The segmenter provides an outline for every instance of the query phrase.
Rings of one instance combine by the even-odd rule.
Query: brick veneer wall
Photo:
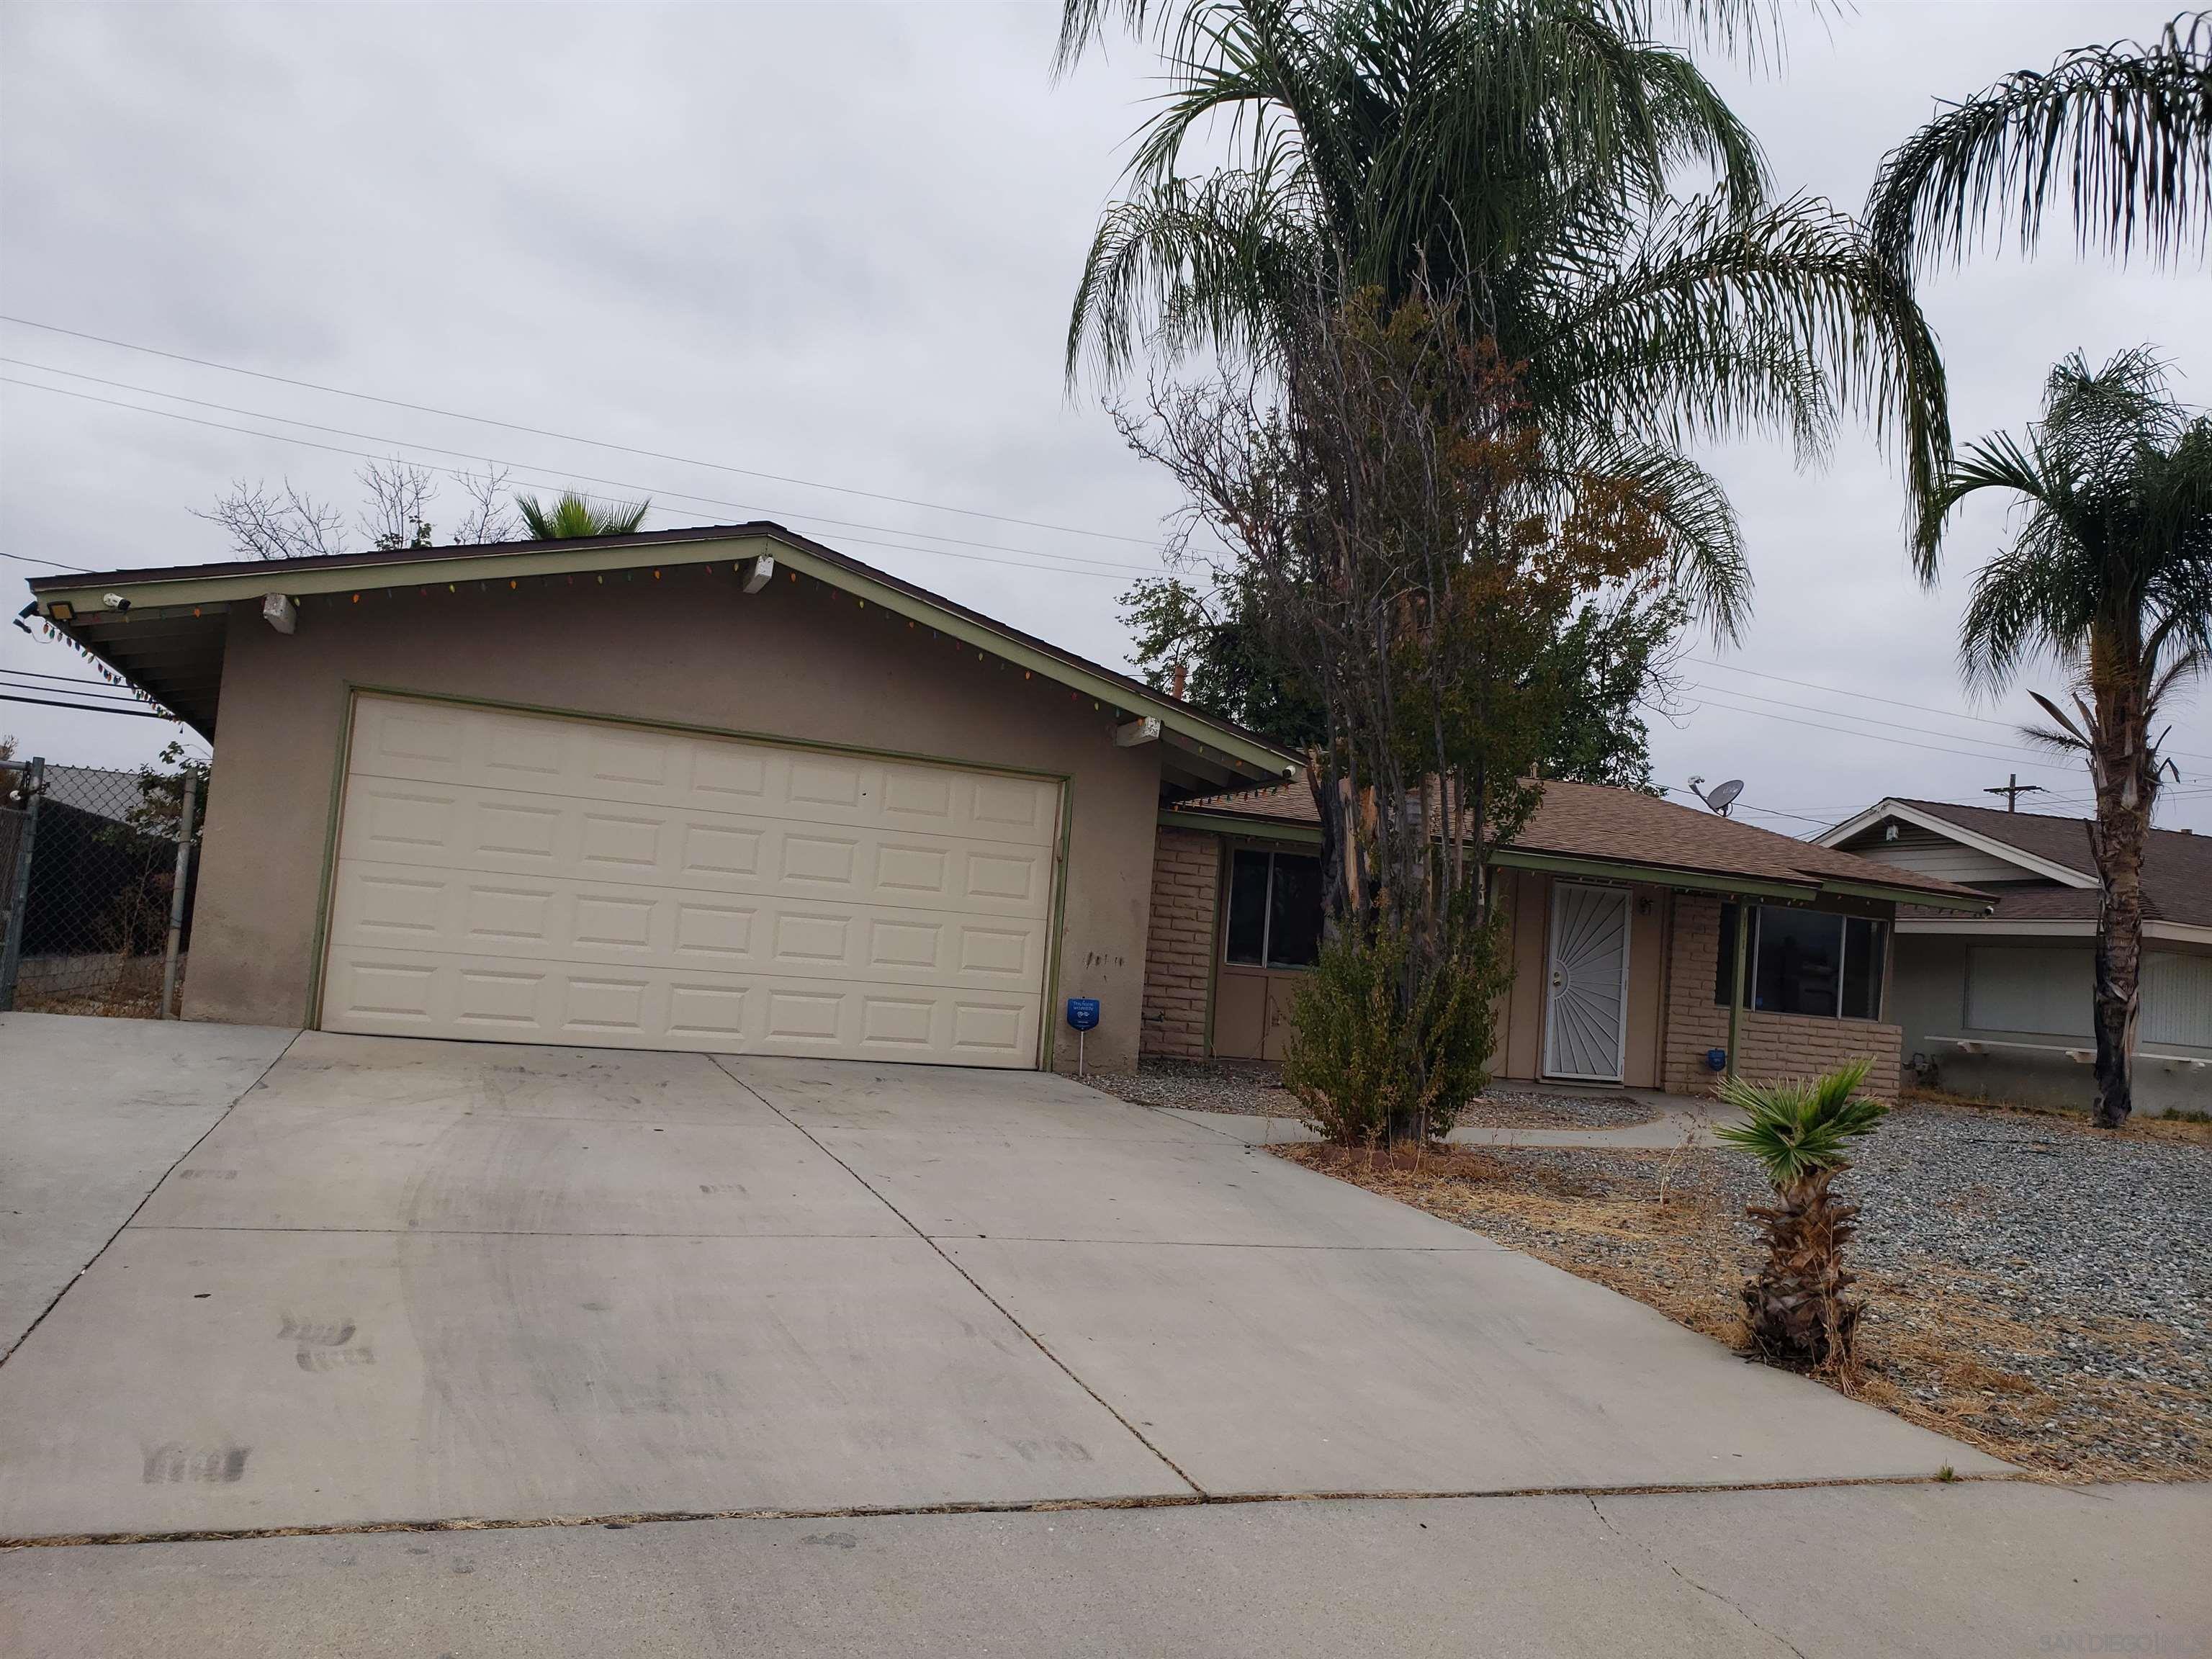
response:
[[[1662,1087],[1674,1093],[1709,1091],[1715,1078],[1706,1063],[1706,1050],[1727,1046],[1729,1009],[1712,1000],[1720,940],[1721,899],[1716,896],[1676,893]],[[1869,1093],[1893,1099],[1901,1082],[1902,1031],[1899,1026],[1879,1022],[1760,1012],[1747,1009],[1742,1015],[1740,1074],[1754,1080],[1817,1073],[1865,1055],[1875,1060],[1868,1082]]]
[[[1139,1054],[1201,1059],[1206,1055],[1208,988],[1213,949],[1220,858],[1218,836],[1206,832],[1164,829],[1157,832],[1139,1040]]]

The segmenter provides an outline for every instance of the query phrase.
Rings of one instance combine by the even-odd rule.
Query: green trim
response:
[[[1041,1071],[1048,1073],[1054,1070],[1062,943],[1066,922],[1066,902],[1072,841],[1073,776],[1061,780],[1060,842],[1052,925],[1048,943],[1046,979],[1041,1010]],[[1139,1003],[1139,1042],[1141,1039],[1141,989]]]
[[[313,596],[652,568],[676,568],[735,561],[766,553],[778,563],[1090,696],[1103,706],[1139,711],[1192,741],[1197,755],[1270,781],[1292,775],[1295,762],[1285,753],[1227,730],[1175,700],[1113,680],[884,581],[854,571],[800,544],[766,534],[515,552],[495,552],[314,569],[295,568],[132,582],[119,574],[87,586],[51,589],[38,595],[42,615],[57,601],[70,604],[82,616],[103,613],[102,592],[127,590],[133,594],[132,614],[260,597],[272,592]]]
[[[358,692],[349,683],[345,688],[346,701],[326,810],[325,832],[312,951],[306,1028],[319,1030],[326,985],[328,939],[335,893],[335,874],[342,815],[358,703]]]
[[[1984,897],[1970,898],[1931,893],[1924,890],[1878,883],[1823,878],[1820,890],[1821,896],[1852,897],[1908,903],[1931,908],[1989,914],[1994,908],[1994,901]]]
[[[1258,815],[1235,814],[1209,811],[1189,811],[1163,808],[1158,815],[1158,827],[1215,833],[1221,836],[1318,846],[1322,842],[1320,827]]]
[[[1680,870],[1668,867],[1523,851],[1508,848],[1493,852],[1489,860],[1493,866],[1527,869],[1559,875],[1588,877],[1604,880],[1639,882],[1688,890],[1718,892],[1807,902],[1819,896],[1817,885]]]

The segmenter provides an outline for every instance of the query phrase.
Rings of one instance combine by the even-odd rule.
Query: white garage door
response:
[[[325,1029],[362,1033],[1030,1066],[1037,1065],[1060,807],[1057,784],[1002,774],[409,700],[363,696],[357,702],[338,846],[323,1000]]]

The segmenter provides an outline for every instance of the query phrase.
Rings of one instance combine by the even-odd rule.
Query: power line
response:
[[[1923,727],[1888,721],[1843,710],[1823,708],[1749,693],[1735,692],[1732,688],[1711,686],[1692,681],[1686,689],[1704,691],[1709,695],[1746,699],[1808,714],[1828,714],[1858,723],[1926,735],[1957,736],[1944,732],[1928,733]],[[2023,745],[2005,745],[1969,736],[1958,736],[1958,741],[1985,744],[1988,747],[2022,754],[2041,753]]]
[[[1912,702],[1753,670],[1708,659],[1690,656],[1687,660],[1724,672],[1752,677],[1850,698],[1876,702],[1918,713],[1936,714],[1942,718],[1996,726],[2016,732],[2020,728],[2018,723]],[[2194,759],[2212,761],[2212,755],[2193,754],[2188,751],[2172,750],[2168,752]]]
[[[0,374],[0,382],[175,421],[374,461],[388,457],[283,434],[262,431],[165,410],[156,409]],[[1073,564],[1060,567],[1040,565],[1032,559],[1001,558],[939,548],[921,547],[902,543],[881,541],[859,536],[840,536],[839,541],[847,545],[867,546],[961,561],[988,563],[1048,574],[1073,575],[1113,580],[1125,580],[1121,571],[1147,569],[1142,567],[1122,566],[1104,569],[1084,568]],[[556,482],[562,479],[590,478],[590,475],[557,473],[554,470],[502,461],[495,458],[481,458],[529,473],[552,473]],[[659,492],[681,500],[702,501],[744,511],[750,510],[740,505],[672,491]],[[426,466],[424,470],[459,480],[472,476],[455,467]],[[590,480],[613,483],[617,488],[636,490],[641,487],[614,480]],[[542,489],[552,487],[526,477],[525,481]],[[1042,557],[1080,556],[1039,555]],[[611,501],[616,498],[599,496],[595,499]],[[813,515],[789,514],[795,519]],[[1103,560],[1091,562],[1103,564],[1110,562]],[[649,488],[643,488],[647,495],[653,493]],[[56,562],[40,560],[36,562],[52,563]],[[29,556],[8,555],[17,558]],[[1156,568],[1147,574],[1158,574]]]
[[[1831,726],[1777,714],[1764,709],[1739,708],[1727,703],[1716,703],[1711,706],[1723,709],[1858,738],[1872,742],[1929,750],[1996,764],[2025,764],[2045,769],[2071,771],[2072,768],[2066,768],[2043,762],[2018,762],[2007,757],[1913,742],[1848,727]]]
[[[1152,539],[1035,520],[775,473],[626,445],[374,395],[247,368],[10,315],[0,314],[0,321],[289,386],[620,453],[886,502],[1098,539],[1118,541],[1142,546],[1153,544]]]
[[[755,503],[741,503],[534,465],[408,439],[397,439],[187,396],[137,384],[106,379],[12,356],[0,356],[0,362],[205,409],[348,438],[534,471],[707,503],[739,512],[804,519],[843,530],[860,530],[906,535],[1039,559],[1107,566],[1143,574],[1154,574],[1158,568],[1092,556],[1066,555],[908,528],[847,520]],[[38,389],[59,392],[65,389],[41,386]],[[29,386],[36,382],[15,382]]]
[[[85,712],[159,719],[179,724],[183,723],[174,715],[141,707],[127,707],[118,703],[99,703],[69,702],[26,696],[6,690],[0,690],[0,702],[22,703]]]

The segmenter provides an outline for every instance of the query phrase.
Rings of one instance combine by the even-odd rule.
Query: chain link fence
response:
[[[172,750],[161,765],[127,770],[50,763],[43,759],[0,760],[0,1009],[147,1018],[177,1018],[193,910],[198,809],[204,789],[205,766]]]

